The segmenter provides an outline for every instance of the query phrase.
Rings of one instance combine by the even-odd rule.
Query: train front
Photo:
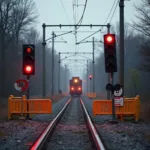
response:
[[[82,80],[79,79],[79,77],[73,77],[71,81],[70,79],[70,95],[73,96],[81,96],[82,92]]]

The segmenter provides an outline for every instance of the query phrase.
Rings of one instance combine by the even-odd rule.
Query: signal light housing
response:
[[[23,75],[34,75],[35,73],[35,45],[31,44],[25,44],[27,45],[23,45]]]
[[[105,34],[104,37],[104,48],[105,64],[105,71],[106,73],[110,73],[117,72],[117,65],[116,50],[116,43],[115,34]]]

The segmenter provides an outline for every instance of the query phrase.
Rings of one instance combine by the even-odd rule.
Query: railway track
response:
[[[69,100],[68,101],[59,113],[51,122],[44,131],[39,138],[38,138],[30,149],[31,150],[35,150],[42,149],[47,150],[51,149],[60,150],[58,149],[65,150],[78,150],[76,149],[85,150],[94,150],[92,149],[104,150],[106,149],[101,140],[94,126],[86,109],[82,100],[83,99],[77,98],[73,98]]]

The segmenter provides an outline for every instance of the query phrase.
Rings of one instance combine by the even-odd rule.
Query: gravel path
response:
[[[53,104],[52,109],[52,114],[38,115],[33,118],[33,120],[25,120],[27,121],[19,120],[13,120],[0,122],[0,150],[27,150],[33,143],[41,133],[46,127],[48,123],[49,122],[55,117],[60,110],[65,104],[67,102],[68,98],[64,98],[58,102]]]
[[[89,114],[92,116],[92,119],[96,125],[97,128],[99,132],[103,137],[106,144],[109,145],[108,148],[108,149],[121,150],[150,150],[150,124],[142,122],[136,123],[126,122],[121,122],[120,120],[118,124],[111,124],[110,125],[109,120],[113,119],[111,115],[95,116],[93,116],[92,111],[92,102],[93,100],[87,98],[83,98],[85,105],[88,109]]]
[[[92,150],[96,148],[94,147],[93,149],[92,144],[92,139],[88,132],[84,118],[83,113],[79,99],[80,98],[73,98],[67,108],[67,109],[52,135],[52,137],[48,140],[50,141],[48,144],[47,150],[51,150],[49,149],[56,150]]]

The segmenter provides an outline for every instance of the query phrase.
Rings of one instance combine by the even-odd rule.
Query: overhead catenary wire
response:
[[[112,11],[115,4],[117,0],[114,0],[113,4],[107,17],[104,23],[104,25],[107,21]]]
[[[68,18],[69,23],[71,23],[71,22],[66,12],[66,10],[62,1],[63,0],[60,0],[61,3],[64,10],[64,14],[65,13],[67,20]]]
[[[111,13],[114,7],[117,0],[114,0],[113,4],[107,17],[104,23],[105,25],[107,21],[110,16]],[[102,26],[101,31],[103,28]],[[110,21],[109,22],[110,24]]]
[[[117,4],[116,4],[116,1],[118,1],[118,0],[114,0],[113,5],[112,6],[109,13],[105,21],[104,24],[106,24],[107,21],[114,7],[115,6],[115,10],[116,10],[117,4],[119,3],[117,2]],[[88,38],[99,32],[99,31],[102,31],[103,27],[101,27],[102,28],[82,40],[79,42],[78,43],[82,42]],[[113,16],[115,11],[113,12],[113,14],[111,18],[112,19]],[[116,4],[116,6],[115,5]]]
[[[110,24],[112,20],[116,11],[119,1],[117,1],[117,2],[112,15],[109,22]]]
[[[82,22],[84,16],[84,13],[85,13],[86,7],[87,6],[87,2],[88,0],[85,1],[84,9],[82,15],[79,21],[78,21],[77,25],[79,25],[77,28],[78,30]],[[80,24],[80,25],[79,24]]]

